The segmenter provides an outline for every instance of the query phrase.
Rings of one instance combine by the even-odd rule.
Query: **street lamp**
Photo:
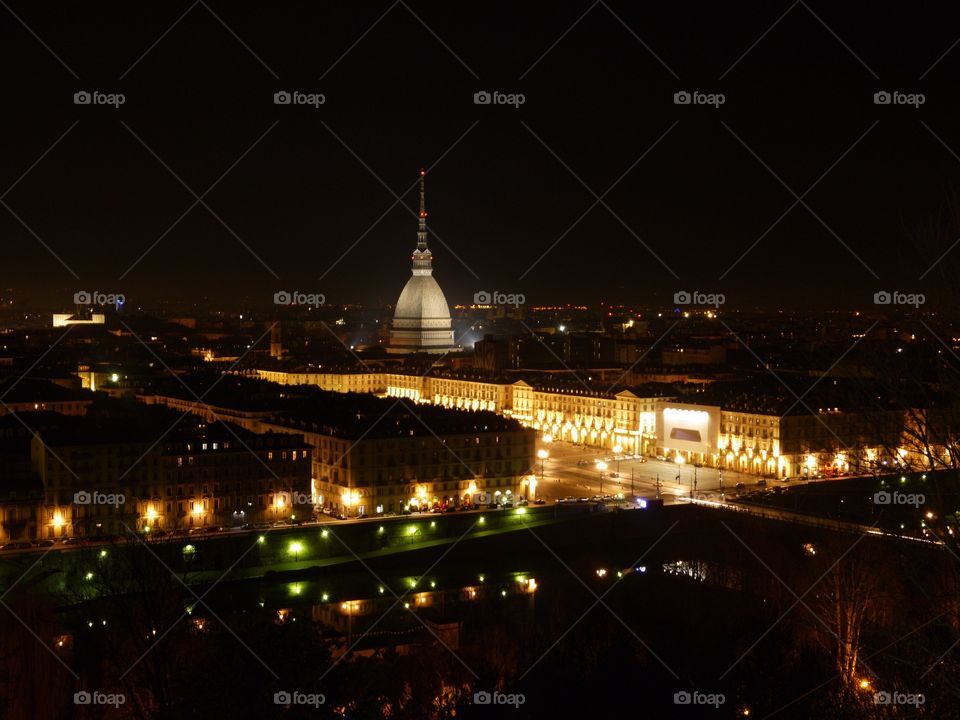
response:
[[[682,455],[681,456],[678,452],[674,460],[677,465],[677,471],[676,480],[678,484],[681,484],[681,476],[680,469],[685,461]]]
[[[544,462],[549,456],[549,452],[545,449],[541,449],[537,451],[537,455],[541,462],[541,474],[540,472],[541,482],[544,478]],[[558,483],[559,481],[559,475],[558,477]]]
[[[620,456],[623,451],[623,447],[619,444],[618,444],[613,447],[613,451],[616,457],[617,465],[617,471],[618,477],[620,470]]]
[[[604,474],[607,469],[607,463],[603,461],[599,461],[596,465],[597,468],[600,472],[600,494],[603,495],[603,488],[602,486],[603,482]]]

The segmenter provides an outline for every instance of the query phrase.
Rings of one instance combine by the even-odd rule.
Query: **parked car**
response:
[[[541,505],[545,504],[545,500],[539,497],[535,499],[534,504],[539,505]]]
[[[737,482],[734,487],[739,490],[745,488],[745,483],[741,482]]]
[[[79,544],[81,541],[81,539],[77,537],[65,537],[60,540],[60,545],[70,545]]]
[[[34,547],[51,547],[55,544],[53,540],[47,539],[42,539],[36,541],[32,543]]]

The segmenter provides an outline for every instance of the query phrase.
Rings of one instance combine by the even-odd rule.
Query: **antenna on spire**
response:
[[[420,217],[424,219],[427,215],[425,209],[425,169],[421,168],[420,173]]]

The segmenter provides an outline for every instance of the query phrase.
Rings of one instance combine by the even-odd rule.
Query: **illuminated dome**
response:
[[[426,233],[426,216],[424,194],[424,171],[421,170],[420,189],[420,209],[417,247],[412,255],[412,274],[403,289],[397,302],[390,335],[390,343],[387,349],[389,353],[447,353],[458,349],[455,344],[449,308],[443,292],[432,274],[432,252],[427,248]]]

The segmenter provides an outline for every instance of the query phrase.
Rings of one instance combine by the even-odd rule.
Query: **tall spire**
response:
[[[426,228],[426,223],[427,213],[425,209],[425,169],[420,169],[420,202],[417,249],[423,251],[427,249]]]
[[[420,169],[420,207],[418,220],[417,246],[412,256],[412,271],[414,275],[432,275],[432,254],[427,245],[427,234],[426,223],[427,213],[425,209],[425,169]]]

